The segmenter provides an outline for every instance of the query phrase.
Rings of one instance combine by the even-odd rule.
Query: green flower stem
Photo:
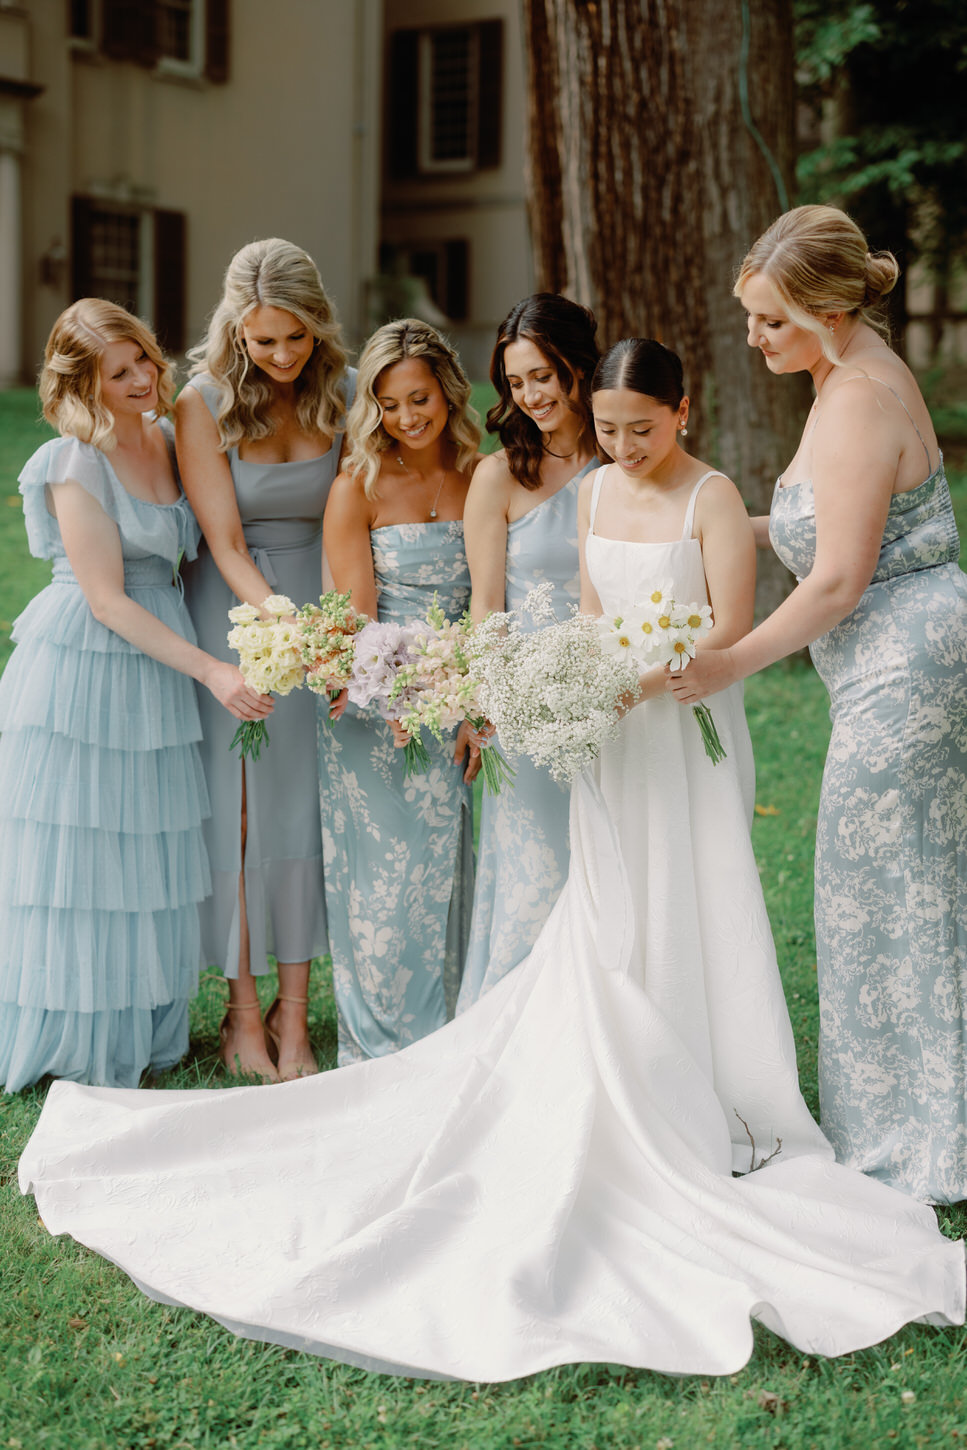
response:
[[[241,723],[238,727],[232,739],[230,748],[234,749],[238,747],[243,760],[249,757],[255,761],[259,760],[262,747],[269,745],[269,733],[264,720],[248,720]]]
[[[498,795],[503,785],[513,783],[516,772],[496,745],[486,745],[481,747],[480,758],[485,787],[490,795]]]
[[[706,753],[713,764],[717,764],[726,758],[726,753],[722,744],[711,713],[705,704],[692,707],[700,729]]]
[[[414,774],[423,773],[430,764],[430,757],[426,747],[423,742],[421,736],[418,734],[408,739],[403,751],[404,761],[404,775],[406,779]]]

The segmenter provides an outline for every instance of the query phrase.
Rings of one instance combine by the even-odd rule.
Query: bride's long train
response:
[[[786,1014],[775,1005],[776,968],[739,954],[720,991],[737,994],[745,1025],[740,1048],[711,1074],[635,976],[636,912],[613,819],[594,781],[584,777],[572,792],[572,874],[531,957],[454,1023],[398,1054],[279,1087],[155,1093],[54,1085],[19,1171],[51,1233],[66,1232],[119,1265],[153,1298],[202,1310],[241,1335],[293,1346],[369,1368],[426,1377],[498,1381],[573,1361],[609,1361],[669,1372],[724,1373],[739,1370],[751,1353],[754,1318],[805,1352],[833,1355],[869,1346],[913,1319],[959,1324],[964,1319],[964,1247],[940,1236],[933,1211],[838,1164],[798,1096]],[[750,1166],[741,1112],[764,1154],[783,1146],[768,1166],[734,1178],[733,1163]]]

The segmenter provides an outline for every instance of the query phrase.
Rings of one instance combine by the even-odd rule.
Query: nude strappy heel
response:
[[[277,1005],[283,1001],[308,1008],[308,997],[296,997],[279,992],[264,1015],[263,1024],[265,1032],[274,1051],[276,1062],[280,1070],[280,1076],[283,1081],[289,1081],[301,1077],[318,1074],[319,1069],[310,1051],[308,1059],[302,1058],[295,1063],[294,1069],[283,1073],[281,1069],[281,1037],[270,1024],[270,1019]]]
[[[242,1062],[241,1054],[236,1050],[229,1055],[228,1043],[231,1031],[231,1013],[255,1010],[261,1012],[260,1002],[255,1000],[250,1002],[238,1003],[229,1002],[226,1007],[226,1011],[219,1027],[219,1056],[228,1073],[233,1076],[241,1075],[258,1077],[267,1082],[278,1080],[267,1076],[260,1068]]]

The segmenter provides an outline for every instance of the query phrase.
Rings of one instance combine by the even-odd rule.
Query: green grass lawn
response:
[[[0,1099],[0,1319],[5,1370],[0,1379],[0,1450],[182,1450],[262,1447],[266,1450],[391,1450],[404,1446],[430,1450],[692,1450],[696,1447],[771,1447],[775,1450],[875,1450],[967,1446],[967,1332],[914,1326],[866,1352],[830,1361],[800,1354],[759,1328],[752,1361],[741,1374],[721,1379],[675,1378],[599,1365],[568,1367],[502,1386],[424,1382],[364,1373],[275,1347],[239,1341],[206,1318],[146,1301],[116,1268],[67,1240],[50,1238],[17,1188],[15,1164],[43,1104],[43,1088]],[[812,671],[798,663],[775,667],[747,684],[747,704],[758,766],[757,812],[753,835],[794,1026],[804,1091],[814,1111],[817,1015],[811,872],[819,782],[828,733],[825,692]],[[34,394],[0,394],[0,647],[8,643],[10,621],[50,572],[26,555],[15,474],[42,437]],[[163,1087],[223,1086],[215,1052],[224,991],[217,976],[209,975],[192,1010],[192,1054]],[[321,1060],[330,1067],[335,1059],[334,1013],[325,970],[315,967],[311,1025]],[[964,416],[955,410],[950,437],[959,466],[952,480],[963,535],[967,538],[967,470],[963,468]],[[951,1236],[967,1233],[967,1215],[960,1208],[940,1215]]]

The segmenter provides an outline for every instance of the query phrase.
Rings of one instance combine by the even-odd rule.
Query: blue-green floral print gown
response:
[[[569,858],[568,837],[569,791],[524,755],[513,760],[515,778],[496,795],[482,794],[470,943],[458,1001],[458,1011],[464,1011],[521,961],[531,949],[567,878]],[[546,580],[553,585],[552,607],[560,620],[579,599],[577,504],[581,478],[596,464],[594,459],[558,491],[509,524],[506,553],[505,608],[518,608],[530,589]]]
[[[196,639],[175,574],[182,554],[194,557],[200,532],[185,498],[164,506],[128,494],[104,453],[85,443],[65,436],[46,442],[19,475],[29,546],[35,556],[52,560],[52,581],[27,606],[14,625],[16,648],[0,682],[0,1082],[14,1092],[47,1074],[99,1086],[136,1088],[145,1069],[172,1067],[188,1048],[188,1007],[201,964],[199,904],[211,890],[202,829],[209,802],[198,750],[201,730],[193,680],[150,657],[95,618],[67,558],[56,518],[48,509],[47,485],[72,480],[92,496],[117,527],[123,558],[125,592],[183,638]],[[166,420],[162,426],[174,465],[173,432]]]
[[[453,1016],[466,949],[473,889],[471,794],[463,779],[463,765],[453,762],[453,740],[441,746],[424,732],[431,763],[424,772],[404,777],[403,752],[395,748],[391,730],[371,706],[360,710],[351,704],[331,728],[321,705],[319,713],[320,799],[326,894],[338,1028],[340,1065],[385,1055],[434,1031]],[[461,520],[380,526],[371,532],[379,621],[403,624],[423,616],[435,599],[450,619],[460,616],[468,606],[470,585]]]
[[[817,835],[815,905],[820,1007],[820,1086],[823,1127],[839,1159],[923,1200],[944,1203],[967,1199],[967,579],[957,565],[959,545],[942,459],[932,468],[923,484],[892,498],[874,577],[855,610],[811,647],[812,658],[831,696],[832,733],[824,774]],[[815,553],[816,528],[812,483],[808,480],[786,487],[776,485],[769,533],[778,556],[801,578],[811,570]]]

